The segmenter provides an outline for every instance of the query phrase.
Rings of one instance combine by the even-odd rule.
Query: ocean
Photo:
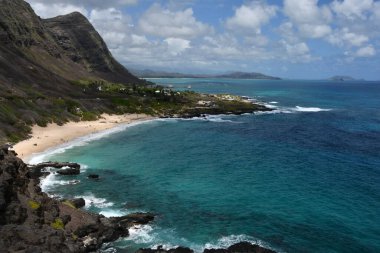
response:
[[[208,93],[228,93],[246,96],[259,100],[273,108],[272,112],[248,114],[238,116],[222,115],[190,119],[159,119],[119,128],[93,136],[81,138],[36,157],[32,161],[51,160],[78,162],[82,164],[83,172],[77,176],[50,175],[42,182],[42,189],[52,195],[67,197],[82,197],[86,199],[86,209],[109,216],[117,216],[140,211],[151,212],[157,215],[152,224],[131,229],[129,237],[104,246],[103,252],[134,252],[137,248],[161,245],[168,248],[179,245],[190,247],[198,252],[210,247],[225,247],[240,241],[249,241],[282,252],[380,252],[380,83],[359,81],[341,82],[322,81],[202,79],[150,79],[158,84],[171,85],[176,89],[183,90],[190,85],[192,90]],[[89,173],[100,174],[100,180],[94,181],[86,178]]]

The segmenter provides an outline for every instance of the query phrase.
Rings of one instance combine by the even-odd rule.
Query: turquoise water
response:
[[[156,120],[137,125],[88,143],[77,143],[63,152],[44,159],[79,162],[85,166],[85,171],[77,177],[49,176],[42,188],[50,193],[67,197],[82,196],[87,199],[87,209],[109,215],[120,215],[136,211],[149,211],[158,215],[154,224],[131,230],[130,238],[105,246],[105,251],[130,252],[137,248],[163,244],[167,247],[178,245],[189,246],[200,252],[204,247],[227,246],[240,240],[249,240],[282,252],[380,252],[380,84],[372,82],[272,81],[198,79],[153,79],[156,83],[171,84],[179,90],[191,85],[193,90],[212,93],[230,93],[249,96],[265,102],[276,110],[272,113],[235,116],[216,116],[205,119],[179,120]],[[91,181],[85,177],[90,173],[98,173],[102,178],[98,181]],[[71,180],[80,180],[79,184],[67,184]]]

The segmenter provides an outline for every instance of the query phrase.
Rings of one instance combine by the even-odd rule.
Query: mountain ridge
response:
[[[83,108],[83,110],[97,110],[102,112],[113,111],[113,106],[107,103],[100,105],[90,99],[96,99],[99,95],[83,91],[83,87],[72,84],[80,80],[94,80],[132,85],[143,85],[147,82],[132,75],[128,70],[115,60],[101,37],[88,20],[81,14],[77,12],[48,19],[42,19],[35,14],[29,3],[22,0],[0,0],[0,119],[0,141],[4,142],[9,137],[14,140],[25,138],[31,124],[37,124],[44,125],[48,122],[64,123],[68,120],[78,120],[77,116],[70,112],[72,107]],[[81,101],[71,101],[79,97]]]
[[[244,79],[249,79],[272,80],[281,80],[281,78],[267,75],[261,73],[255,72],[238,72],[238,71],[221,74],[189,74],[177,72],[156,71],[148,69],[138,70],[140,69],[130,69],[131,73],[141,78],[221,78]]]

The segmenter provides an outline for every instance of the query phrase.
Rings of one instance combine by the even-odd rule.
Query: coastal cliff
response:
[[[47,174],[40,170],[47,166],[72,166],[79,169],[76,164],[43,164],[39,166],[29,167],[20,159],[16,155],[14,151],[8,150],[8,147],[1,147],[0,152],[0,252],[88,252],[98,250],[103,243],[113,241],[121,237],[128,236],[128,228],[137,224],[145,224],[154,219],[151,214],[136,213],[120,217],[108,218],[98,214],[90,213],[80,209],[84,204],[83,199],[71,200],[60,200],[51,198],[46,194],[42,192],[39,186],[39,176]]]

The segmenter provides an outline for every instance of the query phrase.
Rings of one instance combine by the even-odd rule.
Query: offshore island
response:
[[[272,110],[259,103],[253,102],[247,98],[225,94],[221,95],[203,94],[190,91],[176,91],[136,77],[114,59],[103,40],[83,14],[77,12],[48,19],[42,19],[36,15],[28,3],[21,0],[0,0],[0,142],[2,146],[0,153],[0,252],[90,252],[99,250],[103,243],[114,241],[129,234],[128,230],[131,226],[153,222],[155,214],[145,213],[135,213],[120,217],[107,218],[102,215],[87,212],[81,209],[85,204],[83,199],[55,199],[42,192],[39,185],[40,179],[48,174],[44,169],[53,167],[62,176],[81,173],[80,165],[73,163],[56,163],[52,162],[33,165],[25,164],[18,156],[17,152],[23,158],[83,135],[138,121],[161,117],[166,118],[170,117],[187,118],[219,114],[240,114]],[[247,242],[242,242],[225,249],[206,249],[205,252],[274,252]],[[138,252],[167,252],[159,246],[157,249],[142,249]],[[179,247],[168,252],[192,252],[191,249]],[[14,150],[10,147],[18,142]],[[97,174],[88,176],[96,178]]]

